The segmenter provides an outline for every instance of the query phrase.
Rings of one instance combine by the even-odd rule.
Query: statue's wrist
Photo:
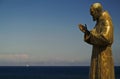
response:
[[[89,35],[91,33],[87,30],[86,29],[85,34]]]

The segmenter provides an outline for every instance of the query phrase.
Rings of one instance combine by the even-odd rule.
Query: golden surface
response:
[[[114,74],[114,65],[113,61],[112,52],[111,46],[113,42],[113,26],[111,18],[108,12],[103,10],[102,9],[102,5],[99,3],[94,3],[90,8],[90,12],[92,16],[94,21],[96,21],[96,25],[95,26],[92,30],[88,32],[84,32],[85,31],[84,27],[83,26],[79,26],[79,27],[81,31],[85,33],[84,37],[84,41],[88,43],[89,44],[93,45],[92,53],[91,62],[90,72],[89,76],[90,74],[90,79],[115,79]],[[82,30],[84,29],[84,31]]]

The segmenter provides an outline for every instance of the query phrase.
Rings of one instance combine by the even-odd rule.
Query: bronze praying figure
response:
[[[114,66],[112,54],[112,48],[111,48],[113,41],[113,35],[114,37],[113,33],[114,29],[113,30],[113,25],[111,17],[107,11],[103,10],[103,8],[101,4],[99,3],[95,3],[91,5],[90,9],[90,13],[93,19],[93,21],[96,21],[95,27],[90,31],[87,29],[86,24],[85,26],[81,24],[79,24],[79,28],[84,34],[84,41],[93,46],[92,52],[91,63],[89,77],[91,79],[115,79],[114,72]]]

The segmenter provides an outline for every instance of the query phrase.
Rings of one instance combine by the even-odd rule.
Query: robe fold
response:
[[[89,76],[90,74],[90,79],[115,79],[114,74],[114,66],[112,54],[112,48],[111,48],[113,41],[113,26],[111,18],[107,11],[104,11],[102,14],[102,15],[97,22],[94,28],[93,27],[93,31],[92,29],[89,34],[85,33],[84,37],[84,41],[88,43],[89,44],[93,45],[91,60],[91,64],[90,71]]]

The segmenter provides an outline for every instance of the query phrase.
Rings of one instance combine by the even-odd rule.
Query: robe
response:
[[[115,79],[114,72],[114,66],[112,54],[112,48],[111,48],[113,41],[113,26],[111,18],[108,12],[106,11],[104,11],[96,23],[95,27],[91,30],[89,34],[85,33],[84,37],[84,41],[93,46],[91,59],[91,63],[89,77],[91,79]]]

